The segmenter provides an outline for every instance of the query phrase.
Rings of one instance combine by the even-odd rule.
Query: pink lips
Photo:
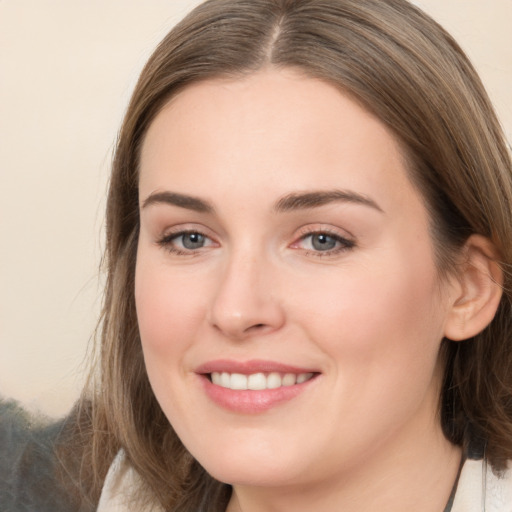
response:
[[[216,372],[222,372],[248,374],[261,372],[266,373],[274,372],[285,373],[294,373],[298,374],[311,372],[315,374],[318,370],[297,367],[271,361],[261,360],[252,360],[241,362],[230,360],[216,360],[203,364],[196,369],[196,373],[200,374],[204,374]]]
[[[259,360],[253,360],[242,362],[230,360],[214,360],[197,367],[196,372],[201,379],[201,383],[208,397],[218,405],[233,412],[249,414],[261,413],[284,402],[288,401],[302,393],[315,381],[318,374],[318,370],[307,368],[301,368],[271,361]],[[304,382],[272,389],[250,390],[235,390],[212,383],[210,376],[213,372],[234,374],[249,375],[260,373],[267,374],[273,373],[298,375],[312,373],[313,377]]]

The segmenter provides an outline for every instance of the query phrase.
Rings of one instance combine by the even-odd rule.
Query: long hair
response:
[[[143,70],[126,113],[115,151],[107,206],[106,289],[102,321],[100,360],[95,389],[83,399],[93,402],[87,417],[92,431],[90,458],[96,477],[89,490],[96,497],[114,452],[123,447],[129,461],[140,475],[146,489],[167,511],[224,510],[230,494],[230,487],[214,480],[187,452],[156,401],[145,370],[134,304],[134,276],[139,227],[138,171],[141,144],[151,122],[171,97],[190,84],[218,77],[241,77],[266,67],[291,68],[333,84],[379,118],[393,132],[405,152],[411,181],[419,188],[429,211],[439,275],[454,271],[455,256],[470,235],[477,233],[489,238],[497,247],[505,277],[503,296],[493,323],[473,339],[457,343],[443,339],[440,356],[445,360],[445,373],[438,414],[446,436],[453,443],[485,446],[486,456],[495,470],[504,469],[507,459],[512,459],[512,199],[512,165],[500,125],[477,74],[456,42],[433,20],[405,0],[208,0],[186,17],[161,42]]]

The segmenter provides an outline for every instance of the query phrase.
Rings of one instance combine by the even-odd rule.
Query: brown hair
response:
[[[155,399],[144,366],[134,304],[134,274],[139,225],[138,182],[138,163],[141,144],[152,120],[173,95],[191,83],[221,76],[239,77],[267,66],[291,67],[335,85],[356,99],[391,129],[405,149],[413,182],[418,186],[429,209],[440,273],[454,271],[454,256],[471,234],[477,233],[489,238],[498,248],[505,279],[503,298],[492,324],[474,339],[459,343],[443,340],[442,350],[446,363],[439,415],[447,438],[455,444],[485,447],[485,454],[495,470],[501,470],[512,455],[512,174],[510,158],[498,121],[478,76],[455,41],[432,19],[404,0],[210,0],[199,6],[164,38],[144,68],[130,102],[119,137],[113,165],[108,199],[106,262],[108,272],[102,326],[98,382],[87,417],[92,423],[92,459],[97,477],[91,495],[98,497],[101,481],[115,452],[121,447],[151,493],[168,511],[225,510],[231,488],[212,479],[183,447]]]

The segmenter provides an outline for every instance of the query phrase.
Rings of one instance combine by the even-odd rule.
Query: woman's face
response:
[[[221,481],[249,485],[300,485],[353,473],[362,467],[407,455],[412,448],[442,438],[437,412],[441,371],[438,352],[450,306],[451,285],[437,277],[426,206],[409,180],[398,145],[384,125],[332,86],[288,70],[267,70],[239,80],[213,80],[187,87],[160,112],[148,131],[141,153],[140,196],[141,225],[136,268],[136,304],[146,368],[156,397],[183,443],[207,470]]]

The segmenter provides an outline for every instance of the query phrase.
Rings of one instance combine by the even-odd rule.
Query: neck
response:
[[[247,486],[233,486],[234,493],[226,512],[304,512],[314,510],[318,512],[337,510],[349,510],[353,512],[391,512],[415,510],[415,512],[443,512],[458,474],[461,457],[461,450],[450,443],[444,438],[440,427],[431,425],[424,436],[415,436],[412,443],[404,442],[403,433],[397,434],[396,442],[387,443],[377,453],[373,453],[356,464],[345,468],[329,481],[302,482],[297,485],[284,487],[266,488]]]

